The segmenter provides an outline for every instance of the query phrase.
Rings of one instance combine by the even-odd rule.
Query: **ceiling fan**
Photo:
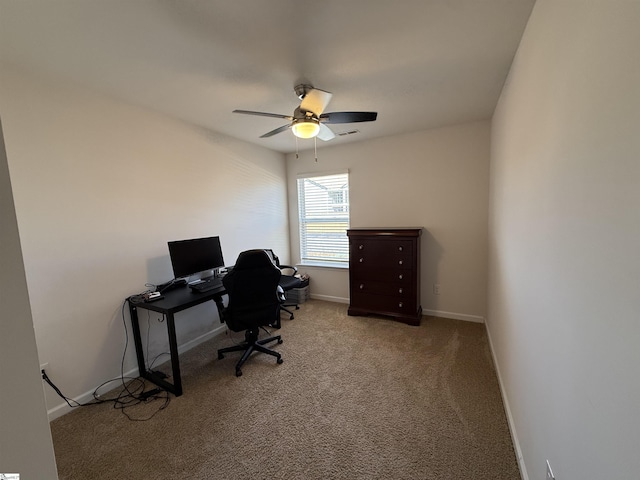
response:
[[[337,112],[323,113],[332,97],[331,93],[313,87],[307,84],[300,84],[293,89],[301,101],[300,105],[295,109],[293,115],[288,115],[242,110],[234,110],[233,113],[261,116],[286,119],[289,123],[264,134],[259,138],[266,138],[285,131],[290,128],[296,137],[306,139],[316,137],[324,141],[332,140],[336,134],[325,124],[335,124],[376,121],[377,112]]]

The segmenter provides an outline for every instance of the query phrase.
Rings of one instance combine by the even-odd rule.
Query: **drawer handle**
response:
[[[403,260],[399,260],[398,264],[401,265],[403,265]]]
[[[403,307],[403,303],[401,302],[400,301],[398,305],[400,309],[401,308]]]
[[[361,257],[359,260],[360,263],[363,263],[364,262],[364,258]]]
[[[363,290],[364,288],[364,284],[360,284],[359,286],[360,290]]]
[[[359,250],[363,250],[364,248],[364,244],[363,246],[362,244],[358,246]]]
[[[401,253],[403,251],[403,247],[401,246],[399,246],[398,249]]]
[[[403,293],[403,289],[401,288],[399,288],[398,291],[399,294],[402,294]]]
[[[398,277],[400,281],[401,280],[403,279],[403,275],[401,274],[400,273]]]

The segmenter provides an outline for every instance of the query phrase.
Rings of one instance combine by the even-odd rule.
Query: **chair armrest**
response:
[[[281,270],[290,269],[294,272],[293,273],[292,275],[296,275],[298,271],[296,267],[288,265],[282,265],[282,264],[278,266]]]

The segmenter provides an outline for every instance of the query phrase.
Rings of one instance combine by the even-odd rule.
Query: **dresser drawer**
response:
[[[350,302],[351,307],[356,308],[360,308],[376,312],[382,314],[392,314],[411,315],[416,313],[417,307],[415,299],[409,298],[400,298],[388,296],[364,293],[354,292],[351,297]]]
[[[370,280],[395,284],[395,285],[408,287],[415,283],[415,273],[413,269],[409,268],[378,268],[375,266],[368,266],[366,267],[358,265],[357,267],[350,269],[350,275],[351,283],[359,283],[365,280]]]
[[[403,283],[391,283],[383,281],[376,281],[367,279],[360,282],[354,282],[351,286],[351,295],[356,294],[369,294],[391,296],[400,299],[410,299],[415,298],[416,293],[411,281],[407,281]]]
[[[411,269],[414,262],[411,252],[395,254],[397,253],[384,253],[376,254],[369,252],[366,253],[358,252],[356,254],[351,256],[350,268],[371,267],[386,268],[393,267]]]
[[[377,241],[361,237],[351,237],[351,253],[355,255],[362,254],[374,255],[375,256],[394,254],[407,254],[411,255],[413,251],[413,242],[405,240],[379,240]]]

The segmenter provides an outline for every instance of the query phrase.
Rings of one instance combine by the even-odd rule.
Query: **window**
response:
[[[341,266],[348,266],[349,254],[348,238],[345,231],[349,228],[349,201],[348,172],[334,174],[325,174],[321,176],[299,176],[298,181],[298,202],[300,233],[300,250],[302,263]]]

